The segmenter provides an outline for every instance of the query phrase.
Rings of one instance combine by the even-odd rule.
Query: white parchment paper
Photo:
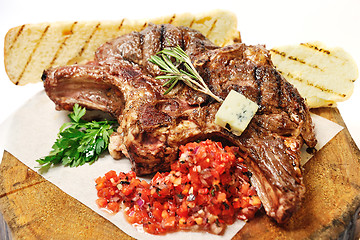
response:
[[[4,122],[0,127],[0,145],[34,171],[38,171],[39,165],[35,160],[48,155],[55,140],[60,127],[63,123],[69,121],[67,116],[68,112],[62,111],[56,111],[54,103],[47,97],[43,90],[33,97]],[[230,239],[244,226],[245,222],[241,221],[237,221],[228,227],[223,235],[219,236],[207,233],[197,232],[181,232],[171,233],[164,236],[151,235],[143,232],[135,228],[126,222],[122,212],[114,215],[98,208],[95,202],[97,198],[97,193],[95,187],[95,179],[111,170],[127,172],[131,169],[130,163],[127,159],[115,160],[108,154],[104,154],[92,165],[87,164],[80,167],[74,168],[59,166],[53,167],[47,172],[42,174],[43,177],[57,186],[66,193],[75,198],[96,212],[110,221],[127,234],[137,239],[167,239],[171,240],[184,239]],[[319,143],[317,147],[318,150],[322,147],[340,131],[342,127],[330,121],[316,115],[312,115],[316,128],[316,133]],[[302,163],[304,164],[312,157],[303,150]],[[0,147],[0,160],[1,162],[3,150]]]

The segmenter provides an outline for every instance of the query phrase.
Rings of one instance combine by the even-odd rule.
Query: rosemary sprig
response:
[[[206,84],[193,65],[191,61],[189,56],[182,50],[180,46],[170,47],[165,48],[149,59],[150,62],[155,64],[160,67],[162,72],[167,74],[156,77],[156,79],[168,79],[168,81],[162,85],[164,86],[171,85],[164,93],[164,95],[169,93],[175,86],[179,80],[183,81],[187,85],[195,90],[199,91],[213,97],[216,101],[220,102],[224,101],[221,98],[212,93]],[[185,71],[179,67],[183,66],[187,70]],[[170,58],[172,56],[175,60],[173,63]]]

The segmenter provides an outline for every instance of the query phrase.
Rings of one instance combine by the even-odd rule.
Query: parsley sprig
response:
[[[214,98],[216,101],[220,102],[224,101],[221,98],[213,94],[195,68],[192,63],[190,58],[179,45],[175,47],[168,47],[159,52],[155,55],[151,57],[148,61],[157,65],[160,67],[162,72],[166,73],[165,75],[157,76],[156,79],[169,79],[163,86],[171,85],[164,93],[164,95],[168,94],[175,86],[178,81],[183,81],[187,85],[195,90],[202,92]],[[172,61],[170,57],[171,57],[176,61]],[[181,69],[182,66],[185,70]]]
[[[86,109],[81,107],[76,103],[73,108],[73,112],[68,115],[70,122],[64,123],[61,127],[59,131],[58,137],[52,147],[52,149],[49,155],[43,158],[36,160],[39,164],[43,165],[42,167],[47,168],[54,164],[61,164],[66,166],[75,167],[88,163],[90,164],[97,160],[99,156],[108,146],[110,136],[113,132],[116,121],[110,121],[106,120],[102,121],[95,121],[87,122],[81,119],[86,114]]]

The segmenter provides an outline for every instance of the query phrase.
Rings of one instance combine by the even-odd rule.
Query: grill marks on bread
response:
[[[99,22],[94,28],[91,33],[84,42],[81,48],[75,56],[66,63],[68,64],[72,64],[77,63],[83,61],[81,58],[86,49],[88,49],[88,47],[93,37],[98,30],[99,30],[101,23]]]
[[[21,34],[23,30],[25,27],[25,25],[22,25],[19,29],[14,38],[14,40],[13,38],[10,44],[10,46],[8,50],[8,51],[12,51],[11,50],[13,47],[18,38]]]
[[[88,21],[62,22],[31,24],[26,24],[10,29],[5,38],[4,45],[4,59],[6,72],[13,83],[20,85],[24,85],[28,83],[41,81],[41,77],[43,70],[53,66],[57,66],[76,63],[83,63],[92,59],[97,48],[106,42],[120,35],[127,34],[133,31],[139,31],[146,28],[150,23],[161,24],[166,23],[170,23],[176,26],[183,26],[192,27],[200,31],[218,45],[222,46],[233,43],[233,39],[239,36],[236,17],[233,13],[221,10],[217,10],[209,12],[203,13],[195,15],[187,13],[181,14],[174,14],[169,16],[156,18],[149,20],[136,20],[122,19],[118,21]]]
[[[28,59],[26,63],[17,80],[15,83],[17,85],[18,85],[29,64],[31,61],[34,54],[38,48],[40,43],[41,43],[41,41],[44,37],[48,30],[50,26],[48,25],[47,25],[40,37],[38,42],[37,42]]]
[[[81,49],[78,54],[78,56],[81,56],[82,55],[84,51],[87,47],[89,43],[93,37],[95,33],[99,28],[101,23],[99,22],[95,27],[93,31],[86,41],[85,42],[85,43]]]
[[[168,24],[172,24],[172,23],[175,19],[176,18],[176,14],[174,14],[170,19],[168,22]]]
[[[290,72],[281,70],[277,70],[287,78],[290,78],[297,81],[302,82],[310,86],[318,89],[324,92],[327,92],[338,95],[342,97],[346,97],[346,95],[344,94],[338,93],[334,91],[323,86],[318,85],[311,82],[304,78],[296,77]],[[302,59],[295,56],[289,55],[285,52],[274,49],[269,50],[273,53],[278,55],[282,57],[298,63],[306,65],[311,68],[316,69],[323,72],[324,70],[322,69],[318,66],[310,63],[305,60]],[[317,51],[322,52],[328,55],[330,55],[330,51],[322,49],[310,44],[303,44],[303,43],[300,45],[306,46]]]
[[[323,92],[326,92],[337,95],[341,97],[346,97],[346,94],[344,94],[338,93],[330,89],[328,89],[322,86],[317,85],[305,79],[298,77],[296,77],[289,72],[283,72],[279,70],[278,70],[281,74],[287,78],[290,78],[297,81],[302,82],[309,86],[316,88]]]
[[[123,25],[125,19],[122,19],[120,24],[119,25],[117,29],[119,30],[117,31],[120,31]]]
[[[353,82],[358,78],[358,70],[355,62],[350,55],[340,48],[330,48],[319,42],[303,43],[296,45],[282,46],[271,49],[271,58],[276,68],[291,84],[295,85],[299,92],[306,100],[310,108],[336,106],[336,102],[347,100],[352,94],[354,86]]]
[[[23,68],[15,83],[21,85],[22,78],[23,80],[23,75],[27,72],[30,65],[34,61],[33,56],[38,52],[41,56],[41,51],[45,50],[39,46],[45,42],[43,40],[49,36],[51,25],[47,25],[38,39],[31,53],[28,58],[26,63]],[[62,32],[63,38],[61,42],[59,42],[58,47],[53,56],[52,59],[48,65],[44,66],[46,68],[56,65],[56,61],[59,57],[62,52],[66,49],[66,45],[70,38],[74,36],[74,30],[79,22],[73,22],[69,30],[65,30]],[[94,28],[90,35],[86,39],[80,50],[76,53],[74,57],[67,62],[69,64],[75,63],[80,60],[82,55],[87,48],[96,31],[100,28],[100,22]],[[15,40],[24,32],[19,30],[19,34]]]
[[[320,48],[315,45],[308,43],[301,43],[300,45],[308,47],[320,52],[324,53],[328,55],[332,54],[331,53],[330,51],[322,48]]]
[[[192,27],[195,21],[195,19],[194,17],[189,26],[189,28],[193,28]]]
[[[288,59],[302,64],[307,65],[310,67],[317,69],[320,69],[318,70],[323,71],[318,65],[317,67],[317,65],[306,62],[306,60],[304,60],[295,56],[287,55],[287,53],[285,52],[274,49],[271,49],[270,51],[275,54],[280,55],[280,56]]]
[[[215,19],[215,20],[212,24],[211,29],[210,27],[209,32],[205,35],[208,39],[213,30],[216,25],[217,19]]]
[[[78,23],[75,21],[72,25],[70,30],[69,31],[68,37],[66,37],[62,43],[61,43],[52,60],[47,68],[48,68],[54,65],[54,63],[58,57],[60,52],[61,52],[69,38],[71,38],[73,36],[73,32],[74,26]],[[66,34],[65,32],[62,33]]]

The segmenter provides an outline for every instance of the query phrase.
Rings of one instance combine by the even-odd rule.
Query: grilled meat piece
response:
[[[304,195],[305,189],[302,178],[299,151],[304,142],[310,147],[314,147],[316,143],[313,127],[308,108],[296,89],[279,74],[272,64],[268,51],[262,46],[247,46],[241,43],[219,48],[213,44],[197,31],[188,28],[169,25],[152,25],[144,30],[119,37],[101,46],[95,54],[95,59],[87,64],[59,67],[46,70],[43,76],[45,89],[49,97],[56,103],[57,109],[71,110],[74,103],[93,109],[98,109],[109,112],[117,118],[120,125],[116,133],[111,136],[109,150],[113,158],[120,158],[123,154],[129,158],[136,173],[142,175],[170,169],[170,165],[177,157],[179,145],[195,140],[208,138],[225,140],[239,147],[252,173],[251,181],[256,188],[267,214],[280,223],[285,222],[296,209]],[[167,95],[162,95],[166,89],[162,86],[163,82],[154,78],[161,73],[159,68],[147,60],[166,46],[181,46],[191,58],[194,65],[210,88],[217,95],[224,99],[232,88],[259,104],[259,110],[241,136],[234,135],[214,123],[214,118],[220,104],[208,96],[189,88],[184,84],[179,84]]]

